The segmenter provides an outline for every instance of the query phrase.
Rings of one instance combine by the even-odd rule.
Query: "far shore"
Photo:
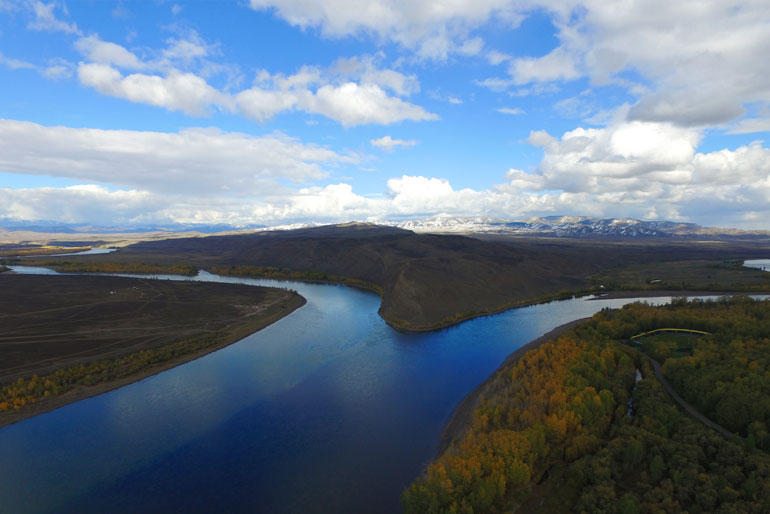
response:
[[[605,293],[597,293],[594,298],[589,299],[589,301],[599,300],[632,298],[637,297],[644,298],[675,297],[718,296],[757,295],[770,295],[770,290],[766,291],[715,291],[693,290],[669,290],[658,289],[654,290],[640,290],[618,291],[609,291]]]
[[[0,413],[0,430],[4,427],[38,415],[46,413],[75,402],[105,393],[144,379],[175,367],[197,359],[235,343],[256,332],[282,319],[307,303],[304,297],[297,295],[297,300],[290,305],[282,312],[257,321],[243,330],[229,334],[219,342],[202,349],[145,369],[126,377],[111,381],[99,383],[92,386],[81,386],[60,395],[47,397],[21,409]]]

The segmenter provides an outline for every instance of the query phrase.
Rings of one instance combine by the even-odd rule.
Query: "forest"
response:
[[[770,345],[770,302],[737,298],[710,302],[680,300],[662,308],[636,303],[619,310],[605,310],[566,334],[531,351],[501,370],[483,391],[467,432],[452,444],[401,496],[406,513],[584,512],[589,513],[770,512],[770,456],[767,451],[767,403],[770,374],[767,357]],[[709,416],[740,434],[729,440],[682,412],[654,377],[650,363],[628,338],[641,332],[667,327],[690,328],[712,333],[692,340],[692,355],[664,355],[664,372],[679,392]],[[642,379],[635,380],[639,369]]]

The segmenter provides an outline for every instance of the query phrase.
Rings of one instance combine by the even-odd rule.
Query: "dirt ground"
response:
[[[102,276],[39,276],[2,273],[0,277],[0,385],[21,377],[47,374],[59,369],[97,360],[115,357],[216,331],[231,343],[292,311],[302,299],[296,293],[278,289],[229,284],[168,281]]]

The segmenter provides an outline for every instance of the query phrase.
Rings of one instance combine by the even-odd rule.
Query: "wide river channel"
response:
[[[400,511],[399,495],[435,455],[442,429],[461,400],[518,348],[559,325],[592,314],[605,307],[618,307],[635,299],[603,300],[574,299],[512,310],[431,333],[403,334],[392,329],[378,316],[379,296],[343,286],[222,277],[203,272],[195,280],[294,288],[308,300],[308,304],[274,324],[234,344],[199,359],[112,391],[0,429],[0,513],[62,512],[137,512],[391,513]],[[16,267],[18,273],[53,273],[48,270]],[[646,299],[661,304],[670,298]]]

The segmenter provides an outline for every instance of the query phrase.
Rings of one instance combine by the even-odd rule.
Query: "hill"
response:
[[[227,267],[252,267],[249,275],[258,276],[269,267],[270,277],[298,278],[297,272],[313,272],[299,277],[322,280],[346,277],[372,286],[383,297],[380,313],[392,326],[406,330],[430,330],[472,317],[590,289],[594,285],[589,276],[599,271],[631,264],[699,259],[746,258],[766,255],[765,246],[753,243],[700,245],[689,242],[653,242],[646,240],[634,243],[539,238],[493,241],[457,235],[419,234],[395,227],[352,223],[294,230],[150,241],[127,246],[112,254],[78,257],[84,262],[135,262],[175,265],[181,264],[227,272]]]

